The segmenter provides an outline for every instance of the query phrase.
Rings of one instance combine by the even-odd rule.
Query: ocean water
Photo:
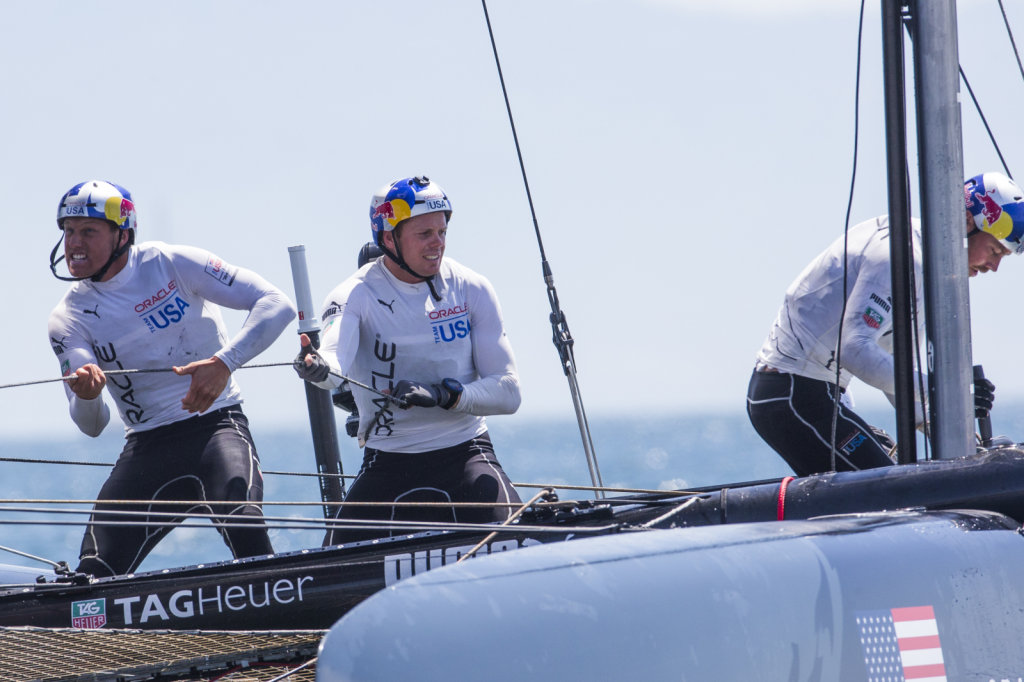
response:
[[[788,466],[756,435],[743,412],[720,414],[687,414],[652,416],[591,416],[589,420],[597,464],[604,484],[612,488],[675,489],[775,478],[792,474]],[[123,436],[110,428],[98,439],[4,441],[2,457],[73,462],[77,464],[1,462],[0,502],[0,545],[53,561],[64,561],[75,567],[86,514],[56,513],[56,509],[88,510],[87,505],[69,503],[13,505],[8,500],[93,500],[121,448]],[[536,492],[535,485],[590,486],[591,481],[577,422],[511,417],[489,418],[489,428],[499,460],[525,500]],[[317,479],[308,475],[316,470],[309,430],[263,431],[255,424],[253,430],[265,474],[265,516],[320,520],[323,516]],[[203,521],[197,528],[178,528],[162,541],[140,567],[142,571],[230,559],[230,554],[213,527]],[[271,539],[277,552],[321,545],[322,529],[272,528]],[[1005,406],[1003,420],[994,417],[995,431],[1024,441],[1024,406]],[[340,444],[344,474],[356,473],[362,453],[344,434]],[[43,563],[0,550],[0,562],[48,569]],[[876,424],[894,433],[892,412],[864,413]],[[559,488],[560,499],[591,499],[592,491]],[[44,514],[19,511],[27,506],[49,512]]]

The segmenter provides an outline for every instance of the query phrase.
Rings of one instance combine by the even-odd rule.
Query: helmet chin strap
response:
[[[383,238],[379,246],[383,252],[395,262],[399,267],[413,276],[422,280],[427,283],[430,292],[435,301],[441,302],[442,298],[437,292],[434,286],[433,279],[433,275],[429,276],[425,276],[413,271],[401,255],[400,249],[397,239],[394,239],[395,249],[394,253],[383,245]],[[393,239],[396,235],[392,232]]]
[[[63,230],[61,236],[52,250],[50,256],[50,269],[55,278],[64,281],[73,282],[87,280],[98,282],[106,273],[117,259],[122,255],[131,247],[134,242],[134,232],[129,232],[129,237],[124,245],[114,250],[105,265],[100,268],[97,272],[90,276],[82,277],[76,277],[72,276],[68,277],[62,276],[57,273],[57,266],[64,258],[63,253],[57,258],[57,252],[64,240]]]

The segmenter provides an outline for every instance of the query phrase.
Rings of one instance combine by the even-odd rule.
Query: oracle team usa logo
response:
[[[427,312],[432,324],[432,331],[435,343],[447,343],[468,337],[471,330],[467,305],[463,304]]]

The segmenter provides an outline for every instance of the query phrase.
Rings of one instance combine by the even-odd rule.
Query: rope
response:
[[[76,375],[73,374],[53,379],[43,379],[0,385],[0,389],[59,382],[65,382],[77,379]],[[173,372],[173,368],[141,368],[135,369],[103,370],[104,375],[125,375],[147,373],[152,373]],[[291,362],[284,363],[272,363],[243,365],[237,369],[250,369],[285,366],[292,366]]]
[[[329,370],[329,374],[339,378],[349,383],[386,398],[400,407],[406,407],[407,403],[403,399],[397,398],[333,370]],[[20,387],[41,384],[72,381],[78,377],[74,373],[57,378],[33,380],[0,385],[0,389]],[[161,373],[174,372],[174,367],[168,368],[144,368],[109,370],[102,370],[106,376],[116,375],[126,375],[146,373]],[[293,362],[281,362],[243,365],[237,369],[253,369],[275,367],[293,367]]]
[[[454,531],[458,530],[479,531],[492,531],[496,526],[492,523],[446,522],[425,521],[330,519],[300,517],[293,519],[286,517],[248,517],[248,521],[232,522],[223,519],[242,518],[237,515],[221,515],[190,512],[179,513],[141,512],[108,510],[102,513],[113,516],[159,518],[158,522],[150,520],[139,521],[123,520],[102,521],[93,519],[78,521],[15,519],[0,520],[0,524],[20,525],[76,526],[145,527],[169,525],[168,521],[174,521],[175,527],[194,528],[208,528],[204,523],[192,523],[196,521],[215,521],[217,527],[251,529],[267,520],[276,522],[268,525],[274,529],[303,529],[322,530],[327,527],[377,530],[382,529],[409,531]],[[565,534],[565,528],[542,525],[517,525],[513,527],[501,529],[513,532],[548,533]],[[90,510],[60,509],[42,510],[13,510],[20,513],[77,514],[88,514]],[[617,523],[601,527],[593,526],[575,530],[573,532],[606,532],[615,528]]]
[[[56,504],[93,505],[98,502],[104,505],[117,506],[136,506],[151,505],[162,506],[177,505],[184,506],[239,505],[280,506],[319,506],[324,503],[320,501],[260,501],[220,500],[128,500],[118,499],[104,500],[70,499],[0,499],[0,504]],[[518,507],[520,502],[431,502],[427,501],[413,502],[394,501],[390,502],[369,501],[361,502],[342,502],[329,502],[331,506],[372,507],[377,506],[418,508],[441,507]],[[0,511],[18,512],[23,510],[0,507]],[[122,513],[115,510],[103,509],[103,513]],[[572,502],[565,501],[551,504],[563,506]],[[88,510],[74,510],[78,513],[84,513]],[[164,512],[148,512],[155,515]]]
[[[696,503],[699,498],[694,495],[665,514],[662,515],[643,524],[642,528],[653,528],[675,515]]]
[[[528,502],[521,505],[501,526],[505,527],[516,521],[524,511],[530,507],[542,497],[549,498],[555,494],[554,488],[546,488],[535,494]],[[458,559],[455,563],[460,563],[476,554],[477,551],[493,539],[498,535],[498,531],[494,531],[489,534],[470,550]]]
[[[580,485],[525,482],[512,482],[513,486],[520,488],[539,488],[556,487],[560,489],[592,492],[597,491],[608,493],[635,494],[653,494],[671,496],[684,496],[693,494],[699,491],[681,490],[665,490],[659,489]],[[54,464],[84,466],[97,466],[112,467],[115,463],[65,460],[41,459],[10,457],[0,457],[0,462],[36,464]],[[263,475],[273,475],[303,477],[354,479],[358,476],[351,474],[315,473],[271,470],[262,470]],[[281,504],[273,502],[264,501],[263,504]]]

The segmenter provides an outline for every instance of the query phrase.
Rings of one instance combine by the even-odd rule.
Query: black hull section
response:
[[[52,628],[122,628],[148,630],[266,630],[325,629],[362,600],[401,578],[455,561],[483,537],[480,533],[420,533],[413,536],[179,569],[102,579],[87,584],[51,583],[0,588],[0,627],[25,626]],[[503,551],[536,542],[521,534],[493,541],[491,551]]]
[[[675,513],[663,516],[656,527],[689,526],[806,519],[827,515],[919,508],[932,510],[955,509],[973,509],[997,512],[1012,518],[1019,523],[1024,522],[1024,451],[1017,448],[1004,448],[979,455],[953,460],[935,461],[854,472],[833,473],[740,487],[730,487],[706,492],[681,502]]]

